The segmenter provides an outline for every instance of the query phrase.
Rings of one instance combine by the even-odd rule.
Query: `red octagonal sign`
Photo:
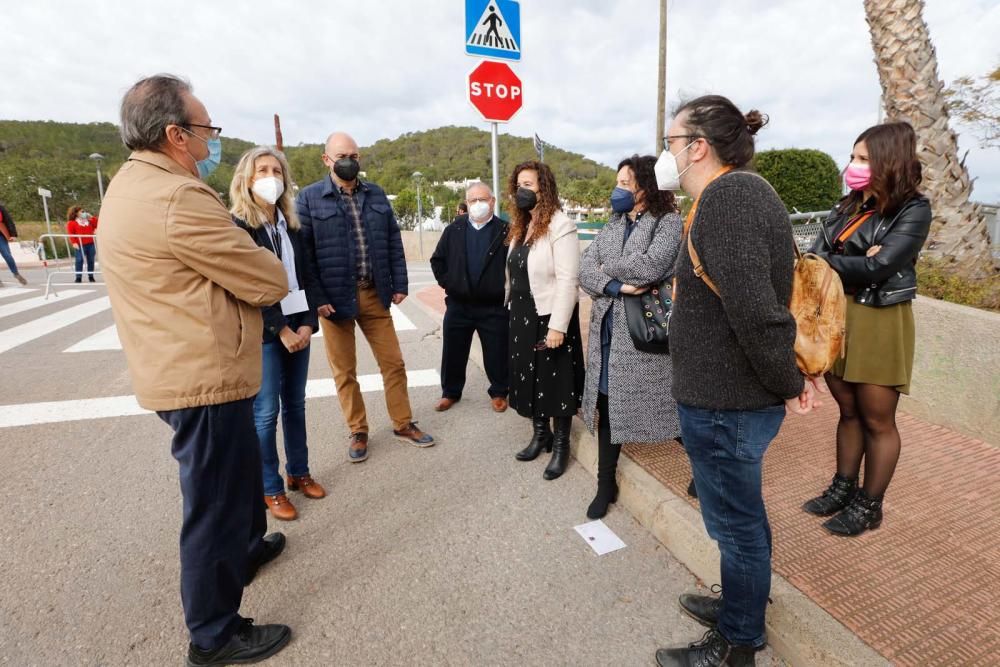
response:
[[[484,61],[468,75],[467,95],[470,102],[482,115],[486,121],[507,122],[522,107],[522,82],[507,64],[496,62]]]

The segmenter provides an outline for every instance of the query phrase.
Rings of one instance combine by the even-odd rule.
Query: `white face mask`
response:
[[[670,151],[664,150],[654,166],[654,171],[657,181],[659,190],[667,190],[676,191],[681,189],[680,181],[680,177],[689,170],[692,165],[688,165],[683,172],[679,173],[676,158]],[[685,151],[695,142],[691,141],[681,152]]]
[[[282,195],[284,191],[284,185],[282,180],[276,177],[263,177],[255,180],[252,187],[252,191],[261,198],[270,204],[275,204]]]
[[[470,219],[476,222],[483,222],[489,218],[491,213],[491,208],[488,202],[476,201],[469,206],[469,213]]]

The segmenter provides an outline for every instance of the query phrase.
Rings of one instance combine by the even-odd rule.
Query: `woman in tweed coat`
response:
[[[671,192],[658,190],[654,169],[656,157],[636,155],[619,163],[616,189],[612,195],[613,215],[583,255],[580,268],[580,285],[593,299],[589,332],[586,380],[582,408],[584,420],[592,432],[597,426],[599,447],[598,491],[587,512],[589,518],[596,519],[605,516],[609,504],[617,499],[616,469],[622,442],[659,443],[680,435],[676,405],[671,393],[672,369],[669,355],[642,352],[636,349],[628,331],[622,295],[643,293],[651,285],[670,277],[681,244],[682,222]]]

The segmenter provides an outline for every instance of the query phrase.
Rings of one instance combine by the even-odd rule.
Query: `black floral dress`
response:
[[[584,382],[584,364],[579,321],[578,307],[573,311],[563,345],[554,349],[535,350],[536,346],[544,341],[548,331],[549,316],[539,316],[530,290],[527,263],[530,246],[520,245],[511,251],[508,263],[510,279],[510,307],[509,348],[511,352],[510,390],[509,403],[521,416],[545,418],[576,415],[581,404]]]

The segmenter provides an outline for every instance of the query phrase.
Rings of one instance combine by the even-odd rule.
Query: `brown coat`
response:
[[[262,322],[260,307],[273,304],[288,294],[287,277],[280,261],[270,251],[258,247],[245,231],[233,224],[227,209],[214,191],[165,154],[141,150],[132,154],[110,183],[101,211],[101,224],[98,231],[102,268],[138,402],[146,409],[159,411],[218,404],[252,397],[259,391],[262,373]]]

